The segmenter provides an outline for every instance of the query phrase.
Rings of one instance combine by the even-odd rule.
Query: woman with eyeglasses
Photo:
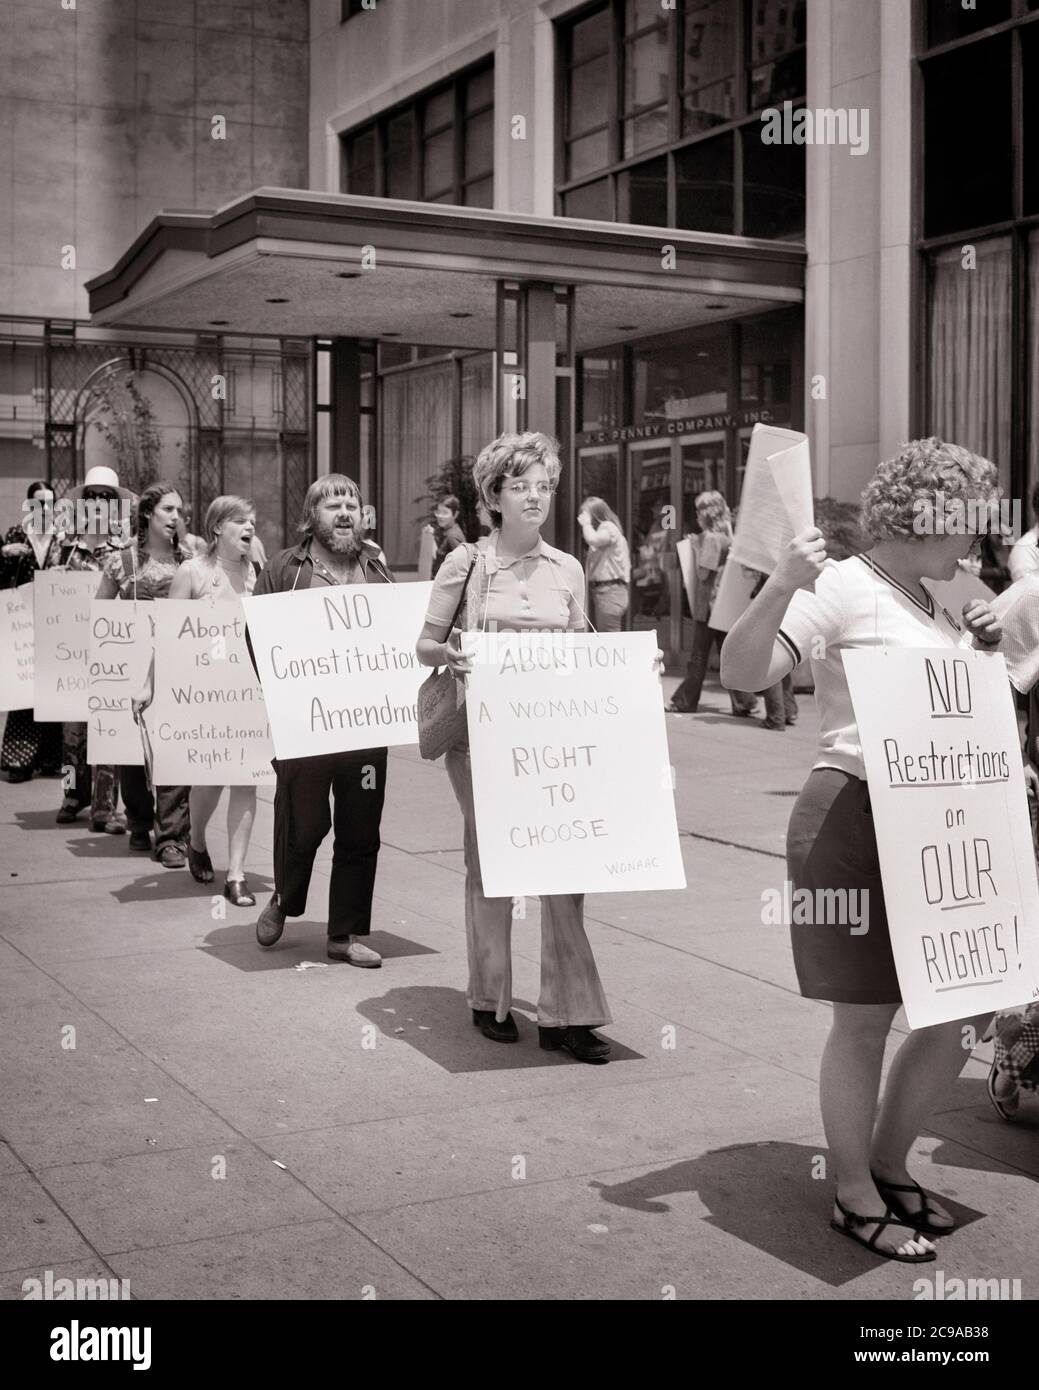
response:
[[[494,525],[485,550],[460,545],[447,556],[436,577],[424,626],[416,647],[421,664],[445,667],[462,677],[473,668],[461,645],[462,630],[583,632],[586,628],[584,573],[578,559],[545,543],[539,533],[547,520],[561,469],[557,442],[542,433],[502,434],[482,450],[474,465],[474,482]],[[546,1050],[565,1049],[579,1061],[600,1064],[609,1061],[610,1045],[591,1030],[612,1020],[583,923],[583,894],[541,896],[541,991],[538,1006],[539,1043]],[[487,898],[482,888],[468,737],[446,753],[447,772],[463,815],[466,874],[466,924],[469,966],[468,1002],[474,1023],[490,1041],[517,1042],[519,1032],[510,1010],[512,999],[511,942],[512,898]],[[464,591],[464,612],[458,612]]]

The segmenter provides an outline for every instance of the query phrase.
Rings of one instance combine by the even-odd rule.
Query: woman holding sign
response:
[[[788,878],[827,909],[791,926],[795,967],[803,996],[833,1001],[833,1025],[821,1060],[821,1110],[838,1182],[832,1227],[885,1258],[914,1263],[935,1259],[931,1238],[951,1232],[954,1218],[907,1173],[907,1155],[928,1118],[971,1054],[963,1044],[965,1024],[982,1037],[988,1018],[967,1019],[918,1029],[905,1038],[892,1063],[881,1105],[878,1099],[885,1045],[901,996],[888,930],[879,860],[861,745],[841,652],[855,648],[956,647],[968,640],[960,624],[935,600],[926,580],[949,580],[980,537],[944,527],[945,514],[974,515],[999,496],[994,465],[958,446],[932,438],[906,444],[895,458],[881,464],[863,494],[862,528],[875,542],[869,552],[838,562],[827,559],[823,534],[813,526],[792,539],[775,570],[727,637],[721,654],[724,685],[761,691],[782,680],[805,655],[811,656],[820,721],[820,754],[791,814],[787,843]],[[1000,624],[985,602],[973,601],[962,610],[967,632],[979,646],[999,643]],[[869,912],[842,923],[832,905],[853,899]]]
[[[209,506],[204,520],[205,551],[182,562],[174,577],[167,597],[173,600],[233,601],[252,593],[261,566],[250,558],[255,534],[255,509],[252,501],[231,495],[216,498]],[[248,888],[244,867],[255,817],[256,787],[252,784],[229,786],[227,821],[229,865],[223,889],[224,896],[236,906],[255,906],[256,899]],[[222,786],[192,786],[189,797],[190,825],[187,865],[196,881],[205,885],[213,881],[214,872],[206,844],[206,829],[224,790]],[[154,691],[154,658],[145,687],[136,704],[140,713],[151,704]]]
[[[32,582],[34,573],[58,563],[53,513],[54,493],[46,483],[39,481],[29,485],[22,524],[9,529],[0,548],[0,589],[16,588]],[[6,771],[11,782],[29,781],[37,770],[47,777],[60,775],[62,752],[62,727],[60,723],[41,723],[34,720],[32,707],[9,712],[5,727],[0,755],[0,769]]]
[[[178,528],[183,505],[180,493],[166,482],[156,482],[146,488],[139,498],[136,541],[110,558],[105,567],[96,598],[150,601],[167,598],[174,577],[184,558],[179,545]],[[124,766],[120,768],[120,784],[130,832],[130,849],[137,851],[152,851],[151,833],[154,827],[155,841],[154,857],[166,868],[184,867],[189,830],[188,787],[157,786],[152,793],[144,766]],[[133,699],[134,717],[139,718],[138,700]]]
[[[473,668],[461,647],[461,628],[500,631],[585,631],[584,576],[579,560],[546,544],[540,536],[561,471],[556,442],[542,433],[504,434],[483,449],[474,466],[474,482],[494,524],[486,552],[460,546],[448,555],[436,577],[425,624],[417,644],[417,657],[426,666],[446,666],[461,677]],[[541,991],[538,1008],[540,1047],[549,1050],[565,1049],[583,1063],[608,1063],[611,1046],[591,1030],[612,1020],[583,924],[583,894],[541,897],[542,940]],[[447,770],[464,818],[466,881],[466,921],[469,967],[468,1001],[475,1025],[493,1042],[516,1042],[518,1030],[510,1011],[512,999],[511,948],[512,898],[486,898],[482,889],[468,737],[446,753]]]

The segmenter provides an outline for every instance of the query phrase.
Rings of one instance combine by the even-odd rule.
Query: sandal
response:
[[[847,1236],[874,1254],[894,1261],[914,1264],[934,1261],[937,1255],[934,1250],[921,1254],[907,1255],[895,1250],[878,1249],[875,1242],[889,1225],[905,1225],[906,1223],[897,1217],[892,1206],[887,1204],[883,1217],[863,1216],[848,1210],[836,1196],[834,1202],[844,1216],[843,1224],[831,1219],[831,1228],[839,1233]],[[877,1228],[868,1240],[857,1233],[855,1228],[875,1223]]]
[[[198,882],[203,884],[212,882],[214,878],[214,870],[207,850],[197,851],[189,845],[188,850],[188,865],[193,878]]]
[[[955,1222],[945,1226],[936,1226],[931,1219],[933,1210],[928,1195],[920,1185],[914,1182],[906,1185],[890,1183],[871,1173],[878,1190],[891,1209],[903,1219],[903,1223],[928,1236],[943,1236],[951,1234],[955,1229]],[[896,1194],[916,1192],[921,1199],[922,1207],[914,1213]]]
[[[1004,1121],[1013,1121],[1017,1116],[1019,1108],[1019,1094],[1016,1090],[1011,1096],[999,1097],[995,1090],[995,1084],[998,1074],[997,1064],[993,1063],[988,1074],[986,1086],[989,1099],[997,1113]],[[1012,1099],[1016,1103],[1012,1105],[1007,1104]]]

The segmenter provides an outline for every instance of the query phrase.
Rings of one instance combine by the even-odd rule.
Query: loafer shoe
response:
[[[151,837],[149,832],[139,831],[133,831],[130,833],[129,848],[134,851],[139,851],[150,852],[152,848]]]
[[[117,814],[111,817],[91,819],[91,830],[95,833],[105,833],[113,835],[121,835],[127,832],[125,824]]]
[[[272,895],[271,900],[261,913],[256,923],[256,934],[258,943],[262,946],[269,947],[273,946],[281,936],[286,918],[276,900],[276,895]]]
[[[504,1043],[513,1043],[518,1041],[518,1029],[511,1012],[507,1013],[506,1018],[500,1022],[496,1019],[494,1011],[472,1010],[472,1017],[473,1025],[479,1027],[484,1036],[493,1041]]]
[[[566,1050],[579,1061],[594,1064],[604,1064],[610,1060],[611,1047],[609,1043],[595,1035],[589,1026],[575,1026],[552,1028],[539,1027],[539,1046],[545,1050]]]
[[[382,959],[378,952],[360,942],[328,938],[327,955],[330,960],[341,961],[363,968],[379,968],[382,964]]]
[[[164,867],[171,869],[183,868],[187,861],[184,850],[181,846],[171,842],[168,842],[156,851],[155,859]]]
[[[70,824],[75,822],[82,806],[73,801],[66,801],[62,805],[56,815],[55,824]]]

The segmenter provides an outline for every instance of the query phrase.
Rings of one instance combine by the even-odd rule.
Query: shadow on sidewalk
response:
[[[389,989],[385,994],[358,1003],[357,1012],[375,1024],[386,1037],[398,1042],[406,1042],[424,1057],[451,1074],[578,1064],[566,1053],[540,1050],[535,1022],[516,1013],[520,1009],[536,1015],[536,1006],[526,999],[514,999],[513,1012],[521,1035],[517,1044],[500,1044],[486,1039],[474,1025],[463,991],[442,986],[418,986]],[[600,1028],[597,1033],[611,1043],[613,1061],[643,1060],[642,1055],[621,1045]]]
[[[828,1160],[828,1151],[782,1141],[767,1141],[721,1148],[617,1184],[591,1182],[606,1202],[645,1213],[669,1214],[671,1206],[663,1199],[671,1194],[695,1192],[709,1211],[706,1222],[797,1270],[835,1287],[844,1285],[885,1261],[829,1229],[833,1199],[833,1179],[811,1177],[820,1156]],[[985,1215],[942,1194],[940,1200],[962,1229]]]
[[[366,973],[345,963],[327,961],[326,951],[327,933],[325,923],[295,918],[287,919],[281,940],[272,948],[260,947],[255,938],[255,920],[261,910],[262,899],[257,891],[258,903],[254,909],[240,910],[229,907],[226,920],[207,935],[201,951],[245,973],[294,969],[304,961],[326,964],[333,971],[346,970],[358,974]],[[387,961],[397,958],[440,953],[434,949],[386,931],[373,931],[368,939],[372,947]]]

